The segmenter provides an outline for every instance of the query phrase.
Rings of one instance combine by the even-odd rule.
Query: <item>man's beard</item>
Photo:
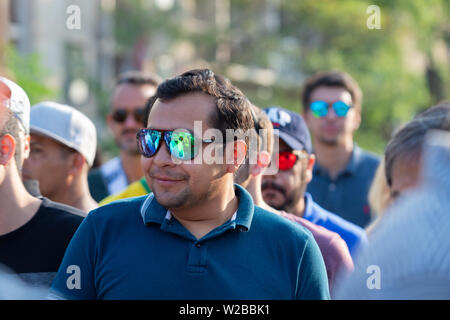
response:
[[[300,187],[295,189],[288,195],[286,189],[282,186],[272,181],[263,181],[261,188],[263,192],[267,188],[271,188],[278,191],[284,195],[285,199],[283,203],[279,205],[269,204],[269,205],[277,210],[281,210],[285,211],[289,213],[292,212],[300,198],[303,197],[306,187],[306,185]]]

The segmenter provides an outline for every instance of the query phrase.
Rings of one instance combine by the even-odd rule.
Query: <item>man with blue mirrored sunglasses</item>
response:
[[[313,115],[317,118],[325,117],[328,113],[331,106],[335,113],[338,117],[345,117],[351,107],[348,104],[341,100],[338,100],[332,103],[329,103],[325,101],[321,100],[317,100],[310,103],[310,109]]]
[[[321,206],[362,227],[366,226],[371,220],[371,212],[368,200],[368,193],[370,185],[379,162],[379,157],[360,148],[355,142],[353,138],[361,123],[362,92],[355,80],[348,73],[333,70],[318,73],[306,80],[302,91],[303,116],[312,135],[316,162],[313,173],[314,177],[308,185],[307,191],[312,194],[316,202]]]

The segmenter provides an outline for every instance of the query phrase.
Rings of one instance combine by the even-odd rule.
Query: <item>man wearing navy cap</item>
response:
[[[279,136],[279,148],[277,160],[279,170],[276,175],[264,175],[262,184],[263,198],[272,207],[297,215],[337,233],[345,240],[353,256],[358,246],[367,241],[364,229],[324,209],[314,202],[311,195],[305,191],[308,183],[312,180],[313,176],[312,172],[315,162],[310,135],[304,120],[300,115],[286,109],[278,107],[272,107],[264,110],[272,122],[275,134]]]

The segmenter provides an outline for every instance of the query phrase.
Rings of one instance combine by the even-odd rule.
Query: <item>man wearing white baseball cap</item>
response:
[[[66,204],[82,210],[86,213],[98,207],[97,203],[90,194],[87,180],[89,168],[93,165],[96,149],[96,129],[92,121],[81,112],[70,106],[49,101],[45,101],[32,106],[30,116],[30,124],[31,146],[30,156],[24,163],[22,175],[24,179],[33,179],[39,181],[39,188],[42,195],[54,201]]]
[[[37,286],[49,287],[60,264],[67,245],[83,219],[83,212],[75,208],[53,202],[45,197],[35,197],[30,194],[22,181],[21,172],[23,161],[28,157],[30,149],[30,138],[29,134],[30,126],[30,102],[24,90],[8,79],[0,77],[0,264],[14,272],[27,283]],[[53,172],[47,172],[49,176]]]

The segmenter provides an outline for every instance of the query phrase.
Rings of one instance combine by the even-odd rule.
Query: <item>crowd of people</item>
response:
[[[450,221],[446,215],[450,204],[450,103],[444,101],[417,115],[393,134],[381,157],[356,145],[354,135],[362,121],[362,92],[356,81],[346,72],[334,70],[320,72],[305,80],[301,96],[302,109],[297,112],[278,106],[256,106],[227,78],[208,69],[195,69],[163,81],[158,75],[139,71],[126,72],[118,77],[111,98],[106,123],[119,149],[119,156],[98,165],[97,131],[94,123],[76,108],[52,101],[43,101],[31,106],[26,91],[9,79],[0,76],[0,281],[7,284],[0,289],[0,298],[95,299],[178,299],[193,300],[216,299],[450,299],[450,262],[448,253]],[[376,286],[368,284],[374,266],[379,272]]]

